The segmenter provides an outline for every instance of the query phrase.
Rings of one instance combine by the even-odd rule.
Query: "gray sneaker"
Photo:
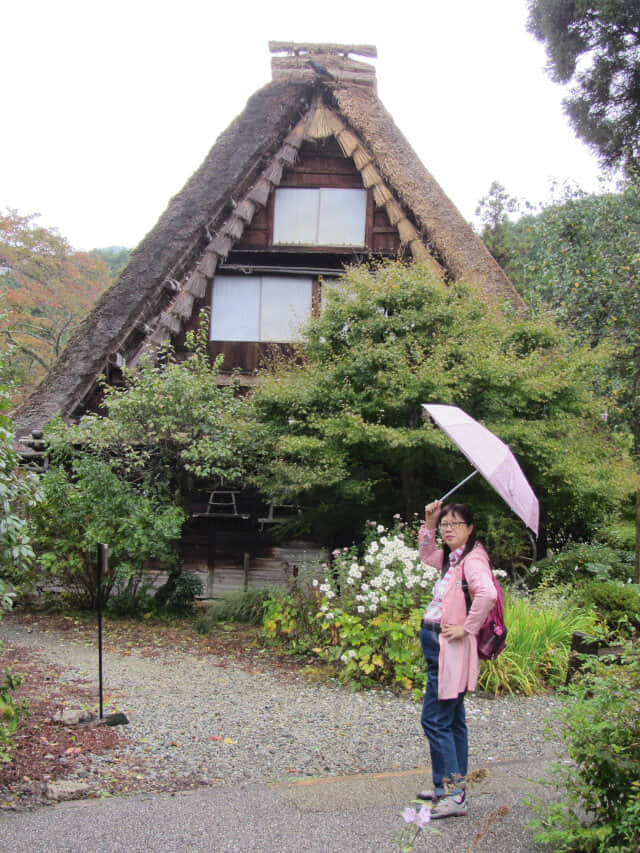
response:
[[[466,796],[463,790],[462,794],[448,795],[439,800],[431,809],[431,818],[432,820],[455,816],[462,816],[466,815],[468,809]]]
[[[435,790],[422,790],[416,795],[417,799],[424,801],[431,802],[437,802],[443,795],[436,794]]]

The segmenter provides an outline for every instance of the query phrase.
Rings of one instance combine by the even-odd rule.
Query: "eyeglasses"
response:
[[[454,529],[460,526],[467,526],[466,522],[460,521],[443,521],[445,522],[440,522],[439,527],[440,530],[448,529],[449,528]]]

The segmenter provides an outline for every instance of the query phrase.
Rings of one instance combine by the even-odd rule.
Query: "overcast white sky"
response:
[[[198,167],[219,134],[240,113],[250,95],[271,79],[269,39],[325,42],[375,44],[379,96],[428,169],[468,220],[493,180],[500,180],[511,194],[535,203],[548,197],[550,181],[570,180],[587,190],[598,189],[599,168],[596,159],[574,135],[561,109],[562,89],[546,77],[544,49],[526,31],[526,0],[404,0],[398,3],[353,0],[230,2],[215,0],[110,0],[24,0],[4,5],[1,17],[1,45],[4,73],[0,143],[0,209],[10,207],[22,213],[41,213],[41,224],[57,228],[78,250],[114,245],[135,246],[153,226],[171,198]]]

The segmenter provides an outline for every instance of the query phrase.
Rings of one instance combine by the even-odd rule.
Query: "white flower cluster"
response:
[[[335,552],[337,570],[345,579],[358,614],[373,614],[386,604],[392,591],[409,591],[415,588],[430,591],[438,575],[437,570],[422,563],[417,550],[407,546],[400,536],[381,535],[369,545],[361,563],[340,552]],[[326,621],[331,621],[335,616],[329,609],[327,602],[336,596],[332,581],[326,577],[323,583],[319,585],[319,591],[323,593],[325,600],[320,608]],[[376,533],[385,534],[385,528],[381,525],[376,525]],[[424,600],[428,597],[425,591]]]

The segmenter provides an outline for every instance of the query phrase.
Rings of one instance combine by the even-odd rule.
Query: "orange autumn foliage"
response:
[[[17,211],[9,210],[0,214],[0,348],[8,352],[14,368],[13,373],[20,381],[19,395],[34,387],[59,356],[73,331],[111,282],[109,270],[105,262],[86,253],[74,251],[69,242],[54,229],[48,229],[36,224],[37,215],[20,215]]]

